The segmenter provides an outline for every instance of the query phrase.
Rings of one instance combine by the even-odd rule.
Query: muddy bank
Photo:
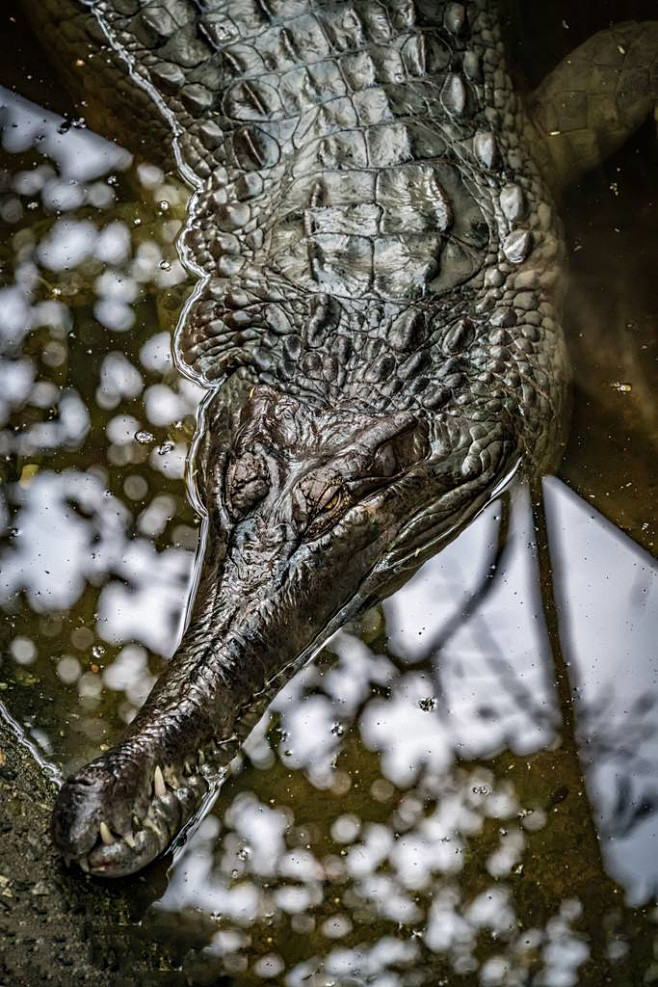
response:
[[[139,939],[139,930],[134,927],[139,889],[129,883],[101,884],[64,869],[53,850],[48,835],[49,816],[56,789],[2,715],[0,710],[0,983],[5,987],[35,987],[42,984],[61,985],[97,985],[101,980],[106,987],[120,987],[141,983],[178,987],[182,982],[160,945]]]

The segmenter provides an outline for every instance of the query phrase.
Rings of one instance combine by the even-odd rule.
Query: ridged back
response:
[[[352,0],[324,3],[307,0],[99,0],[93,5],[115,46],[133,56],[133,71],[154,93],[177,129],[182,158],[202,187],[185,242],[210,279],[190,314],[179,341],[183,358],[209,379],[220,379],[238,366],[250,367],[255,377],[323,401],[351,399],[372,406],[420,404],[431,410],[470,400],[487,404],[486,417],[504,403],[518,402],[519,361],[539,371],[545,401],[553,403],[551,376],[563,375],[563,356],[551,304],[559,244],[547,195],[525,144],[526,119],[506,73],[504,48],[493,3],[483,0],[461,3],[432,0]]]

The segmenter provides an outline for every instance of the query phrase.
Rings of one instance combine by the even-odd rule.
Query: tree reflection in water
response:
[[[375,984],[379,987],[450,984],[517,985],[623,984],[656,980],[652,903],[658,875],[655,854],[658,751],[655,718],[656,569],[652,559],[555,479],[544,484],[545,519],[537,491],[518,490],[494,505],[376,612],[344,631],[281,692],[234,762],[217,803],[172,863],[163,893],[157,876],[135,882],[145,928],[175,944],[188,984],[277,982],[292,987]],[[176,641],[196,546],[197,520],[185,500],[183,470],[201,389],[173,370],[169,338],[189,286],[173,245],[185,214],[186,192],[157,168],[134,161],[118,148],[3,91],[0,326],[0,452],[3,475],[0,604],[4,607],[1,697],[45,752],[67,771],[105,748],[131,719]]]

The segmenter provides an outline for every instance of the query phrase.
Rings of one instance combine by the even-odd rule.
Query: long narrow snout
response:
[[[424,543],[434,544],[439,531],[453,532],[456,516],[464,517],[479,502],[475,484],[461,468],[465,453],[461,446],[451,458],[442,451],[441,467],[429,467],[428,423],[408,413],[376,417],[335,410],[312,410],[268,388],[250,388],[237,380],[235,393],[227,384],[209,407],[198,469],[200,497],[208,506],[204,559],[190,623],[179,648],[119,745],[66,780],[53,813],[53,838],[62,855],[96,876],[120,876],[136,872],[165,850],[207,802],[232,757],[269,702],[296,669],[364,605],[372,605],[392,584],[391,559],[408,555],[419,565]],[[500,456],[478,480],[482,491],[489,490]],[[402,532],[408,546],[405,555],[398,542]]]
[[[265,706],[258,693],[264,697],[265,683],[261,674],[260,688],[248,698],[245,678],[229,674],[234,661],[262,668],[237,642],[234,632],[222,637],[218,628],[217,639],[200,648],[187,636],[121,743],[68,778],[60,790],[52,818],[52,833],[55,845],[67,861],[77,863],[84,871],[98,876],[121,877],[138,871],[164,852],[215,791],[240,743]]]
[[[237,539],[218,570],[215,546],[209,546],[191,623],[180,646],[121,743],[68,778],[59,793],[52,819],[52,839],[63,857],[95,876],[118,877],[137,872],[165,851],[215,791],[227,765],[271,699],[299,665],[351,614],[344,610],[358,591],[357,566],[346,579],[341,537],[329,553],[319,544],[298,550],[281,534],[277,545],[261,531],[248,538]],[[343,584],[334,595],[327,594],[325,578],[317,579],[319,565],[336,585]],[[352,532],[357,554],[359,538]]]

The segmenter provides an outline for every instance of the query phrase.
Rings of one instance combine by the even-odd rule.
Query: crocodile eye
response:
[[[320,492],[310,496],[307,502],[310,507],[305,524],[307,538],[314,538],[326,531],[349,505],[352,499],[346,487],[341,483],[332,482]]]
[[[323,513],[328,513],[330,512],[340,505],[343,499],[343,491],[341,487],[328,488],[318,505],[318,510]]]

